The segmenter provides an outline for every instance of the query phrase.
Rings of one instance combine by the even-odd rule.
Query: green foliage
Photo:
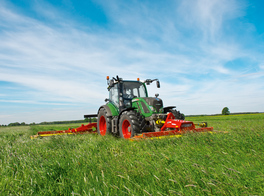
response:
[[[224,107],[222,110],[222,115],[229,115],[230,113],[229,108],[228,107]]]
[[[8,126],[18,126],[22,125],[18,122],[14,122],[16,123],[9,123]]]
[[[69,125],[43,125],[11,127],[0,127],[0,169],[1,173],[0,184],[0,195],[264,195],[264,167],[263,163],[264,135],[264,114],[251,115],[241,115],[198,117],[186,117],[186,120],[197,122],[206,121],[219,133],[192,133],[179,138],[175,137],[160,139],[133,141],[125,140],[109,136],[102,137],[98,135],[91,134],[64,136],[55,136],[31,140],[29,136],[39,131],[67,129]],[[81,124],[71,124],[76,127]]]
[[[93,118],[85,118],[84,122],[85,121],[86,122],[97,122],[97,118],[95,117]]]
[[[85,123],[89,121],[86,119],[82,120],[77,120],[63,121],[56,121],[48,122],[44,122],[38,123],[41,125],[51,125],[62,124],[66,124],[81,123]]]
[[[53,125],[66,124],[81,123],[93,122],[97,122],[97,118],[93,117],[95,118],[86,118],[83,120],[79,120],[63,121],[58,121],[48,122],[44,121],[46,122],[42,122],[38,124],[35,123],[35,122],[28,124],[27,124],[24,122],[21,123],[17,122],[13,123],[9,123],[8,126],[20,126],[35,125]],[[5,126],[7,125],[3,125],[1,126]]]

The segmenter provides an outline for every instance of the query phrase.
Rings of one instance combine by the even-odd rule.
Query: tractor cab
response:
[[[148,94],[147,89],[145,84],[149,85],[152,82],[157,80],[157,86],[159,89],[160,85],[158,79],[152,80],[149,79],[143,82],[139,81],[139,77],[136,81],[125,81],[121,78],[117,77],[110,80],[107,78],[108,83],[109,97],[107,100],[115,105],[119,111],[132,107],[132,103],[135,98],[147,98]]]
[[[112,102],[120,111],[120,109],[129,108],[132,106],[132,99],[138,97],[148,97],[148,93],[145,84],[139,81],[125,81],[123,80],[117,76],[117,77],[109,81],[108,79],[108,83],[109,99],[106,101]]]

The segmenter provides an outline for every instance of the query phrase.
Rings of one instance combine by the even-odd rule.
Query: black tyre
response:
[[[184,114],[180,113],[181,112],[176,110],[170,109],[170,112],[174,115],[176,119],[182,120],[186,119],[185,118]]]
[[[138,118],[139,128],[139,133],[145,132],[146,130],[146,122],[144,116],[143,116],[138,112],[136,112],[137,118]]]
[[[107,118],[107,113],[105,109],[103,108],[101,108],[98,113],[97,126],[97,132],[98,134],[103,136],[109,133],[111,133],[111,120],[108,116]]]
[[[131,111],[127,111],[122,114],[119,121],[119,134],[121,138],[128,139],[134,137],[134,135],[140,131],[140,126],[136,111],[132,110]]]

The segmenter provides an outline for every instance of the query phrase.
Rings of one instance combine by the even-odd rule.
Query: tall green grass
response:
[[[91,134],[81,135],[55,136],[31,140],[29,136],[40,131],[67,129],[69,125],[51,126],[52,125],[43,126],[0,128],[0,195],[264,195],[264,164],[263,155],[264,143],[263,139],[264,135],[264,114],[249,115],[197,117],[191,117],[186,119],[196,122],[206,121],[219,133],[192,133],[179,138],[171,137],[164,139],[154,139],[135,141],[129,141],[109,136],[103,137]],[[79,126],[78,123],[72,126]]]

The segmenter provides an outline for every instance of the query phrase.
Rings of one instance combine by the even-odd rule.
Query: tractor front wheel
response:
[[[180,111],[175,110],[171,109],[170,112],[174,115],[175,119],[184,120],[185,120],[185,118],[184,114],[180,113]]]
[[[135,111],[131,110],[132,111],[127,111],[122,114],[120,119],[119,122],[119,133],[121,138],[128,139],[134,137],[135,134],[139,132],[140,127],[138,118]]]
[[[107,113],[105,109],[103,108],[101,108],[98,113],[97,126],[97,132],[98,134],[103,136],[111,132],[111,121],[109,117],[107,117]]]

